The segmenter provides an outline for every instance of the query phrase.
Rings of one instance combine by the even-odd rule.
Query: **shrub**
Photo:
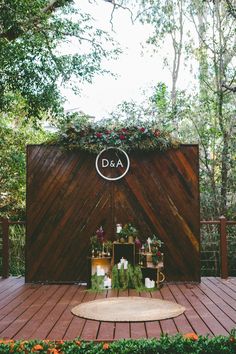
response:
[[[167,353],[176,354],[204,354],[232,354],[236,352],[236,330],[233,330],[229,336],[217,336],[211,338],[207,336],[198,336],[194,333],[190,333],[183,336],[179,334],[175,336],[162,335],[160,339],[146,339],[134,340],[130,339],[124,340],[120,340],[109,343],[105,342],[99,343],[87,342],[77,339],[70,341],[51,341],[47,340],[43,341],[37,340],[26,341],[0,340],[0,354],[11,353],[37,353],[46,354],[50,353],[77,354],[82,354],[86,353],[93,354],[100,354],[104,353],[117,354],[163,354]]]

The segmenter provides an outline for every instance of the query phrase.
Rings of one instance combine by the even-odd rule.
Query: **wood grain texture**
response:
[[[95,156],[76,151],[66,152],[55,146],[32,146],[27,147],[27,234],[26,257],[26,282],[75,282],[88,281],[87,260],[90,238],[100,225],[104,227],[108,239],[114,239],[114,224],[119,223],[124,224],[128,222],[135,224],[140,232],[140,237],[143,241],[154,233],[164,242],[165,262],[165,270],[168,281],[193,281],[198,282],[200,278],[200,238],[198,146],[194,145],[183,145],[177,150],[170,150],[166,152],[138,153],[130,154],[131,166],[126,176],[120,180],[111,182],[105,180],[97,174],[95,167]]]
[[[183,334],[193,332],[203,336],[207,334],[211,336],[219,334],[227,335],[236,325],[236,321],[235,278],[229,278],[229,282],[223,282],[217,278],[202,278],[201,284],[172,285],[164,285],[161,291],[143,292],[138,293],[134,290],[124,291],[118,291],[110,290],[99,293],[88,291],[85,286],[73,285],[54,285],[24,284],[24,279],[8,278],[12,281],[2,280],[0,285],[5,287],[5,300],[1,300],[0,338],[25,340],[33,338],[59,340],[72,340],[78,337],[82,339],[100,341],[110,341],[125,338],[159,338],[161,334],[168,333],[172,334],[177,333]],[[186,307],[185,313],[175,318],[160,321],[119,323],[93,321],[80,318],[71,314],[71,309],[81,303],[104,297],[135,296],[161,298],[165,300],[174,301]]]

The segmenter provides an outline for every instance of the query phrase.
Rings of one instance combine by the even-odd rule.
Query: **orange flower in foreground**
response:
[[[103,346],[104,351],[105,350],[109,349],[109,344],[108,343],[104,343]]]
[[[59,354],[59,351],[55,348],[50,348],[52,349],[48,349],[48,353],[57,354]]]
[[[195,341],[199,340],[198,339],[198,335],[194,333],[188,333],[184,335],[184,338],[189,339]]]
[[[42,345],[38,344],[34,346],[33,349],[34,351],[38,351],[43,350],[43,349]]]
[[[75,341],[75,344],[79,346],[81,345],[81,342],[79,341]]]
[[[64,343],[64,341],[62,340],[56,340],[56,344],[59,345],[63,345]]]
[[[20,348],[23,349],[24,349],[25,344],[29,342],[25,341],[22,341],[20,344]]]

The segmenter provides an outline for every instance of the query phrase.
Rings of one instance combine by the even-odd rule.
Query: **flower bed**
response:
[[[183,336],[179,335],[173,336],[164,335],[160,339],[120,340],[108,343],[108,342],[99,343],[80,341],[81,340],[67,341],[52,341],[46,340],[42,341],[38,340],[26,341],[0,340],[0,353],[23,353],[27,354],[32,353],[51,354],[49,353],[60,354],[77,354],[84,353],[99,354],[103,353],[122,354],[162,354],[167,353],[176,354],[180,353],[183,354],[188,353],[195,354],[225,354],[236,353],[236,330],[233,330],[228,337],[224,336],[208,337],[198,336],[194,333],[190,333]]]

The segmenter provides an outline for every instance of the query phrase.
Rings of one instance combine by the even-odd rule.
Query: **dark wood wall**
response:
[[[130,170],[126,176],[120,180],[113,182],[105,180],[97,174],[95,167],[95,156],[76,151],[65,151],[55,146],[32,146],[27,147],[27,233],[26,256],[26,282],[74,282],[87,280],[87,260],[90,238],[99,226],[103,226],[109,239],[114,239],[115,224],[131,222],[136,225],[140,232],[140,238],[144,240],[153,234],[158,235],[165,244],[165,262],[167,281],[200,281],[200,238],[198,145],[183,145],[177,150],[171,150],[162,153],[157,152],[138,154],[129,154],[131,162]]]

